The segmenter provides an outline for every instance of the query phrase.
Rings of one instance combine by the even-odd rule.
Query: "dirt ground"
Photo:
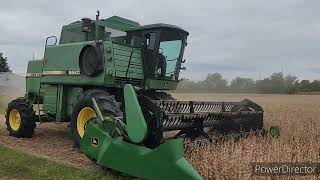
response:
[[[16,138],[9,136],[6,130],[5,121],[5,117],[2,115],[0,115],[0,142],[9,147],[31,153],[31,154],[52,159],[53,160],[63,162],[81,168],[99,171],[100,167],[97,166],[92,162],[83,154],[79,153],[77,149],[73,148],[72,142],[67,124],[63,124],[47,123],[43,124],[37,123],[37,127],[34,134],[32,138]]]

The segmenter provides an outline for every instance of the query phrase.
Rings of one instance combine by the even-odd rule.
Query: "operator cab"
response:
[[[176,26],[165,24],[153,24],[151,25],[141,26],[133,30],[127,31],[128,35],[129,45],[135,47],[143,47],[143,53],[144,73],[146,78],[153,79],[158,79],[178,81],[178,78],[181,67],[184,50],[187,44],[187,40],[188,32]]]

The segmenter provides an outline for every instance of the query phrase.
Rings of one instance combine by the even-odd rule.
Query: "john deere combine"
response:
[[[27,87],[25,96],[12,101],[7,107],[6,124],[10,135],[17,137],[32,137],[37,122],[71,122],[71,132],[75,146],[98,164],[133,176],[151,179],[202,179],[184,157],[183,145],[188,144],[213,141],[215,132],[222,134],[240,133],[263,130],[263,109],[258,105],[248,100],[237,102],[215,102],[177,101],[165,91],[176,89],[180,71],[184,69],[183,64],[183,56],[187,41],[188,32],[179,27],[166,24],[155,24],[143,26],[136,22],[116,16],[105,19],[99,19],[99,13],[94,21],[86,17],[79,21],[63,26],[59,43],[56,37],[51,37],[47,39],[44,59],[29,61],[26,80]],[[49,45],[50,38],[55,41]]]

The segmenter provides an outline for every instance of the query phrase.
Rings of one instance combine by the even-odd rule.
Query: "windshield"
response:
[[[160,42],[159,53],[160,53],[165,57],[166,61],[166,71],[165,76],[170,77],[176,73],[176,69],[178,61],[180,54],[182,42],[181,40],[172,40],[168,41],[164,41]]]
[[[182,61],[181,60],[183,54],[186,38],[186,34],[180,32],[175,30],[169,29],[163,29],[159,30],[155,28],[154,30],[131,32],[129,34],[129,40],[128,44],[133,47],[143,47],[143,56],[144,72],[148,78],[178,80],[178,78]]]

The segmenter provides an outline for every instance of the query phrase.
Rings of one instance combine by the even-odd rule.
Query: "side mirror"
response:
[[[186,67],[182,67],[179,69],[183,70],[186,70]]]

